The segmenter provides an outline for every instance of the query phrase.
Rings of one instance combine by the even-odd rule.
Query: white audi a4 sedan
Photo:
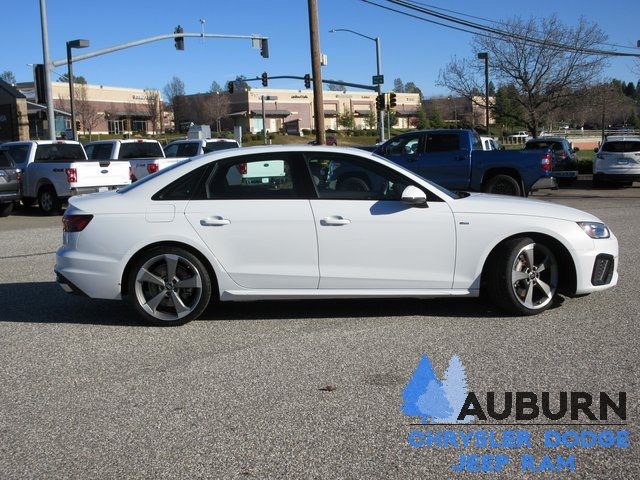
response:
[[[227,150],[185,160],[120,190],[72,198],[63,219],[63,245],[57,252],[55,270],[59,284],[67,291],[101,299],[128,299],[140,315],[153,324],[178,325],[199,317],[210,302],[272,299],[396,297],[472,297],[485,294],[502,309],[517,315],[532,315],[548,309],[557,294],[576,296],[610,288],[617,283],[618,243],[612,232],[595,216],[569,207],[521,198],[448,191],[380,157],[361,150],[330,147],[300,146],[292,147],[259,147]]]

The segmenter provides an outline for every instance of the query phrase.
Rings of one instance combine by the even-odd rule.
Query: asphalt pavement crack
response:
[[[7,259],[22,258],[26,258],[34,256],[39,256],[46,255],[55,254],[55,251],[49,251],[47,252],[43,252],[27,254],[23,254],[6,256],[0,256],[0,259]]]

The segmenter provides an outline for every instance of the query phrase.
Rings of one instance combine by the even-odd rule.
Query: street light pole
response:
[[[75,113],[74,79],[73,71],[72,52],[72,48],[85,48],[89,46],[89,41],[80,39],[66,42],[68,79],[70,100],[71,120],[73,137],[72,140],[77,140],[77,133]]]
[[[488,52],[481,52],[477,54],[478,59],[483,59],[485,64],[485,123],[487,134],[490,135],[489,112],[489,85],[488,62]]]
[[[355,31],[348,29],[344,29],[340,28],[338,29],[331,29],[329,33],[342,32],[348,32],[370,40],[375,42],[376,46],[376,68],[377,76],[381,76],[381,56],[380,37],[371,37]],[[384,121],[384,113],[383,109],[378,117],[378,123],[380,139],[381,142],[385,140]],[[379,96],[382,94],[382,84],[378,84],[376,90]]]
[[[52,66],[50,58],[48,42],[48,32],[46,6],[46,0],[40,0],[41,31],[42,33],[43,59],[44,65],[45,87],[46,97],[48,130],[50,139],[56,141],[55,119],[51,81],[51,75],[50,71]]]

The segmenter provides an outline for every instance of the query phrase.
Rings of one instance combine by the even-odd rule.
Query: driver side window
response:
[[[414,183],[399,173],[382,165],[365,159],[346,155],[330,154],[314,154],[309,156],[307,162],[319,199],[358,200],[400,200],[403,190]]]

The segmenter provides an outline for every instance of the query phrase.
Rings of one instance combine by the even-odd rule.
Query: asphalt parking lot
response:
[[[465,365],[469,389],[476,392],[533,391],[627,392],[627,428],[631,433],[631,448],[559,449],[552,454],[575,455],[575,472],[562,478],[640,478],[639,451],[637,447],[640,297],[637,286],[640,275],[640,187],[618,190],[563,189],[538,193],[533,197],[573,206],[597,215],[611,227],[620,241],[620,284],[612,290],[562,302],[560,306],[533,318],[513,318],[502,314],[480,300],[390,300],[267,302],[215,305],[199,320],[178,328],[155,328],[142,325],[128,306],[119,302],[96,301],[67,295],[54,283],[53,254],[61,238],[60,217],[40,217],[34,212],[20,211],[0,223],[0,479],[32,478],[447,478],[462,451],[454,449],[411,448],[407,443],[411,420],[400,412],[403,389],[422,354],[427,354],[440,376],[454,353]],[[498,476],[505,478],[534,478],[513,465]],[[535,444],[528,454],[546,454]]]

